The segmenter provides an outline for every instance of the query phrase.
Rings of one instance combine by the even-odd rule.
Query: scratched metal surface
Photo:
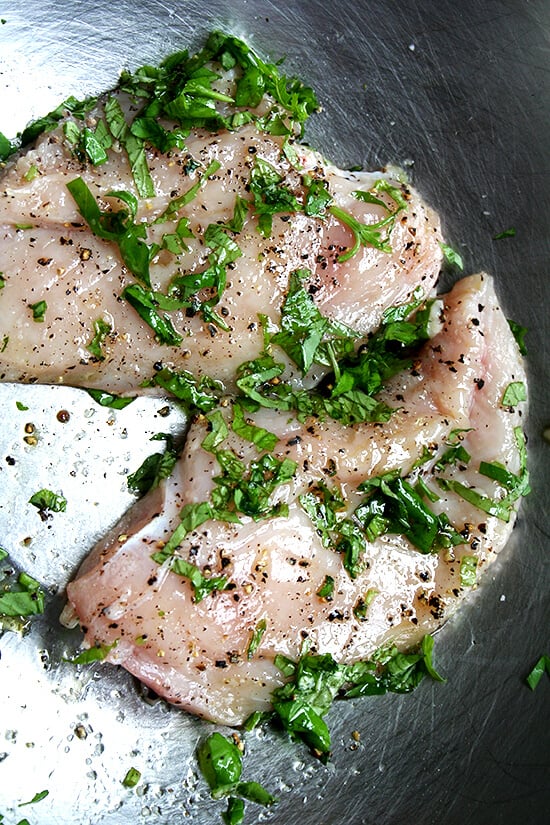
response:
[[[249,39],[267,57],[288,56],[287,69],[304,77],[317,91],[325,107],[308,128],[311,143],[340,165],[405,163],[414,181],[443,216],[448,240],[463,253],[467,271],[485,268],[494,274],[506,313],[529,328],[531,411],[528,427],[534,492],[525,503],[511,542],[481,588],[437,637],[437,664],[449,679],[445,685],[423,684],[412,696],[380,698],[337,706],[330,715],[335,754],[327,767],[315,763],[304,750],[273,733],[248,737],[247,777],[261,780],[280,797],[280,804],[265,814],[249,804],[246,822],[398,825],[547,823],[550,818],[550,685],[546,679],[533,694],[522,682],[541,652],[550,653],[549,543],[547,523],[549,446],[540,435],[550,419],[548,262],[550,258],[549,79],[550,6],[546,0],[410,0],[406,5],[389,0],[193,2],[96,2],[15,0],[0,4],[0,130],[10,135],[72,93],[80,97],[112,87],[121,69],[156,60],[185,44],[197,45],[208,29],[221,26]],[[49,589],[48,610],[24,635],[6,631],[0,639],[0,811],[9,825],[26,816],[32,825],[153,823],[157,825],[191,820],[198,825],[220,822],[220,806],[209,802],[191,758],[198,739],[210,726],[162,704],[145,704],[128,675],[101,664],[79,672],[61,659],[78,644],[78,632],[62,630],[58,622],[66,582],[97,536],[131,503],[124,477],[152,450],[147,438],[158,430],[181,432],[185,421],[175,408],[164,418],[159,401],[142,401],[117,414],[95,407],[83,393],[69,389],[2,386],[0,390],[0,544]],[[69,509],[44,524],[25,502],[41,485],[64,491]],[[137,790],[124,789],[120,782],[131,765],[143,773]],[[515,239],[493,242],[492,236],[512,225],[518,230]],[[23,809],[16,806],[48,788],[49,798]],[[38,445],[24,443],[26,424],[36,426]],[[71,420],[61,424],[55,415],[65,408]],[[358,746],[350,735],[356,729],[362,734]]]

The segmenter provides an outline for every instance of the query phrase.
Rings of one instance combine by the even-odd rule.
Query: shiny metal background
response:
[[[533,492],[524,504],[511,543],[467,605],[437,636],[437,666],[448,676],[445,685],[425,683],[411,696],[389,696],[337,705],[330,714],[335,753],[327,767],[315,762],[305,749],[274,732],[248,734],[244,776],[261,781],[281,799],[269,813],[247,804],[246,823],[269,822],[279,825],[440,825],[541,825],[550,821],[550,682],[546,677],[533,694],[523,679],[541,653],[550,653],[548,474],[550,447],[541,436],[550,419],[549,362],[550,150],[550,5],[547,0],[407,0],[286,0],[196,1],[15,0],[0,3],[0,129],[9,136],[71,94],[81,97],[114,86],[121,69],[156,61],[177,48],[199,45],[206,30],[220,26],[248,39],[262,54],[274,59],[287,54],[286,71],[300,75],[315,88],[325,108],[309,125],[307,139],[339,165],[400,163],[442,216],[448,241],[461,252],[468,272],[484,268],[494,274],[506,313],[528,328],[531,410],[528,426]],[[94,541],[131,504],[124,477],[159,447],[147,439],[157,431],[182,432],[185,419],[173,406],[165,417],[164,401],[141,400],[119,413],[99,408],[84,393],[71,389],[0,386],[0,543],[17,563],[41,580],[49,593],[47,612],[23,633],[5,632],[0,639],[0,811],[9,825],[27,817],[31,825],[220,823],[220,804],[211,802],[192,760],[196,742],[212,727],[163,704],[146,704],[128,674],[100,664],[77,669],[62,660],[78,646],[79,634],[58,625],[64,586]],[[68,509],[44,523],[26,501],[43,485],[66,494]],[[143,773],[137,789],[126,789],[120,783],[131,765]],[[32,806],[17,808],[45,788],[50,796]],[[24,442],[26,424],[35,425],[37,445]],[[515,226],[514,239],[493,241],[494,234]],[[61,424],[55,415],[65,408],[71,420]]]

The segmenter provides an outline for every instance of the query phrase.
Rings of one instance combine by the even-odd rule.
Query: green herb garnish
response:
[[[440,242],[440,248],[442,249],[444,256],[448,263],[452,265],[457,267],[458,269],[463,270],[464,266],[462,258],[460,254],[456,250],[444,243]]]
[[[212,797],[217,800],[227,798],[228,802],[227,811],[221,815],[226,825],[239,825],[243,822],[244,812],[244,800],[250,801],[268,808],[278,800],[256,781],[241,781],[242,767],[242,756],[241,751],[235,742],[216,731],[200,743],[197,752],[197,758],[201,772],[209,787]]]
[[[136,787],[139,782],[141,778],[141,772],[134,767],[130,767],[121,783],[125,788],[132,788]]]
[[[466,555],[461,557],[460,568],[460,582],[462,587],[472,587],[476,584],[478,559],[476,556]]]
[[[493,236],[493,240],[498,240],[508,238],[515,237],[516,233],[516,229],[513,227],[511,227]]]
[[[29,307],[33,313],[33,320],[37,322],[44,322],[45,314],[47,310],[47,304],[45,300],[41,300],[33,304],[30,304]]]
[[[526,678],[527,683],[532,690],[535,690],[543,676],[545,671],[550,677],[550,656],[544,655],[539,658],[539,659],[534,666]]]
[[[63,496],[55,493],[47,489],[42,489],[31,496],[29,503],[36,507],[41,513],[58,512],[66,512],[67,501]]]
[[[518,404],[526,400],[527,397],[525,384],[522,382],[512,382],[506,387],[501,400],[501,405],[505,407],[514,407]]]
[[[166,438],[168,441],[167,449],[162,453],[155,453],[146,457],[138,469],[127,477],[127,484],[130,491],[141,496],[150,490],[155,488],[159,485],[161,481],[169,477],[177,461],[177,455],[172,446],[170,437],[161,434],[162,438]]]
[[[93,357],[99,360],[104,360],[105,356],[103,352],[102,347],[107,337],[112,331],[111,325],[101,318],[98,318],[94,323],[94,335],[91,341],[86,347]]]

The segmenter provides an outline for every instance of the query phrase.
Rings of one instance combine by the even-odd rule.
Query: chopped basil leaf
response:
[[[515,237],[516,233],[516,229],[513,227],[511,227],[493,236],[493,240],[498,240],[513,237]]]
[[[49,795],[49,790],[43,790],[43,791],[36,793],[31,800],[19,804],[18,807],[21,807],[39,802],[45,798]]]
[[[299,367],[305,376],[314,362],[330,366],[331,361],[327,354],[327,343],[331,345],[332,351],[340,357],[353,354],[353,341],[359,336],[352,329],[343,324],[334,322],[321,315],[310,294],[302,285],[311,274],[308,269],[294,271],[290,276],[288,292],[281,310],[281,330],[272,336],[271,341],[281,347]]]
[[[94,166],[102,165],[108,160],[106,149],[110,144],[110,140],[106,147],[106,142],[102,136],[100,128],[99,134],[84,126],[80,134],[80,143],[83,152]]]
[[[243,407],[236,401],[233,406],[233,417],[231,425],[233,431],[244,439],[251,442],[261,451],[266,451],[271,452],[279,440],[278,436],[272,433],[245,420]]]
[[[374,600],[378,594],[378,590],[371,588],[361,597],[359,599],[353,609],[354,616],[362,622],[366,619],[369,606]]]
[[[433,503],[439,500],[439,496],[435,492],[429,488],[425,482],[422,477],[419,477],[414,488],[418,495],[426,498]]]
[[[10,156],[12,154],[17,150],[17,146],[10,141],[4,134],[0,132],[0,162],[7,160]]]
[[[105,357],[103,353],[102,348],[106,338],[112,331],[111,325],[101,318],[98,318],[94,323],[94,336],[86,348],[97,360],[104,360]]]
[[[31,496],[29,503],[36,507],[40,512],[66,512],[67,500],[61,495],[59,495],[47,489],[42,489]]]
[[[43,613],[44,609],[44,594],[38,581],[26,573],[21,571],[17,579],[17,583],[9,590],[0,593],[0,617],[26,617]],[[0,547],[0,561],[4,560],[8,555],[4,549]]]
[[[515,503],[520,497],[525,496],[530,492],[529,477],[527,466],[527,455],[524,435],[521,427],[514,427],[514,434],[520,457],[520,468],[517,476],[497,462],[480,462],[479,473],[498,482],[507,491],[507,495],[500,499],[492,499],[453,479],[436,478],[441,489],[452,491],[487,514],[495,516],[503,521],[508,522]]]
[[[3,273],[0,272],[0,290],[4,288],[6,283],[6,281],[4,277],[3,278]]]
[[[33,180],[39,175],[39,171],[37,167],[35,165],[31,165],[27,171],[24,176],[24,179],[29,182]]]
[[[317,595],[322,599],[327,601],[331,601],[333,597],[334,587],[334,579],[330,575],[326,575],[322,584],[317,591]]]
[[[445,451],[434,465],[434,470],[441,471],[448,465],[456,465],[457,463],[468,464],[471,458],[470,454],[466,450],[459,442],[449,447],[449,449]]]
[[[123,409],[135,400],[135,397],[123,397],[92,388],[85,388],[85,391],[101,406],[119,410]]]
[[[152,555],[151,558],[158,563],[162,564],[169,559],[169,564],[170,570],[179,575],[188,579],[193,588],[194,593],[193,602],[198,603],[215,591],[220,591],[225,589],[228,583],[227,578],[223,576],[217,576],[205,577],[197,566],[183,559],[176,556],[171,553],[167,553],[165,549]]]
[[[323,718],[336,696],[355,697],[366,695],[379,695],[388,692],[407,692],[415,688],[426,674],[439,681],[444,681],[434,668],[432,660],[433,638],[427,635],[423,640],[418,653],[402,654],[395,647],[379,649],[370,660],[348,665],[338,665],[330,654],[303,654],[297,663],[279,655],[275,660],[275,664],[289,680],[283,687],[275,689],[272,695],[272,703],[276,717],[285,729],[301,738],[322,758],[326,758],[330,750],[330,733]]]
[[[77,206],[79,212],[97,237],[117,243],[124,263],[132,273],[146,285],[150,286],[149,264],[151,259],[158,250],[156,245],[149,246],[143,241],[146,237],[146,226],[141,223],[135,224],[133,221],[137,207],[135,196],[128,192],[115,191],[108,193],[105,197],[115,197],[123,202],[129,208],[116,211],[101,211],[95,198],[82,178],[76,178],[68,183],[67,187]]]
[[[172,199],[167,207],[160,216],[155,219],[154,223],[157,224],[173,218],[174,215],[182,208],[187,205],[195,198],[198,193],[206,184],[209,178],[218,171],[221,165],[219,161],[213,160],[209,165],[196,183],[186,192],[182,195]]]
[[[514,407],[519,403],[525,401],[527,397],[525,385],[523,382],[511,382],[506,388],[502,397],[501,405],[505,407]]]
[[[199,410],[203,412],[209,412],[216,407],[219,401],[218,395],[212,391],[221,391],[221,384],[205,376],[197,378],[189,372],[184,370],[176,372],[164,367],[151,378],[152,384],[163,388],[182,401],[192,410]]]
[[[518,345],[519,350],[521,355],[527,355],[527,351],[524,340],[528,330],[514,321],[508,318],[508,323],[514,337]]]
[[[354,515],[365,532],[366,538],[370,541],[386,533],[404,535],[421,552],[425,554],[438,551],[440,547],[464,543],[464,539],[448,522],[444,515],[435,515],[426,505],[420,496],[407,481],[393,473],[382,476],[373,478],[360,485],[359,489],[369,493],[368,497],[356,508]]]
[[[136,787],[139,782],[141,778],[141,773],[137,768],[131,767],[127,772],[121,784],[125,787],[130,788]]]
[[[462,587],[472,587],[476,584],[477,576],[477,568],[478,560],[476,556],[466,555],[461,557],[460,568],[460,582]]]
[[[550,656],[544,655],[539,658],[539,659],[534,666],[526,678],[527,683],[532,690],[535,690],[545,672],[550,676]]]
[[[386,254],[391,254],[392,248],[389,242],[389,237],[395,221],[395,214],[393,213],[373,224],[364,224],[359,221],[352,215],[336,205],[332,205],[330,209],[331,214],[351,229],[354,237],[354,244],[344,253],[338,256],[338,261],[343,262],[348,260],[356,254],[361,246],[370,246]],[[386,229],[385,235],[383,237],[381,230]]]
[[[201,443],[202,448],[207,451],[215,453],[216,448],[224,441],[227,436],[229,431],[221,410],[217,409],[207,415],[208,427],[208,433]]]
[[[245,806],[243,800],[233,796],[228,797],[228,803],[227,810],[222,813],[222,818],[225,825],[241,825],[244,821],[244,812]]]
[[[235,743],[216,731],[206,738],[199,746],[197,753],[198,762],[202,774],[213,794],[218,793],[222,788],[222,795],[224,789],[237,783],[241,777],[242,769],[242,755]]]
[[[61,119],[65,116],[66,112],[73,114],[78,119],[83,119],[88,111],[94,107],[97,101],[97,98],[88,98],[82,101],[70,96],[57,107],[45,116],[34,121],[25,128],[20,136],[20,145],[24,146],[34,141],[41,133],[50,131],[55,128]]]
[[[170,319],[165,315],[161,315],[157,310],[158,303],[155,301],[154,294],[137,284],[131,284],[124,289],[121,296],[126,299],[139,315],[151,328],[154,332],[156,337],[160,343],[176,347],[180,345],[182,341],[182,337],[174,328]]]
[[[261,619],[257,624],[251,636],[246,652],[247,659],[252,659],[262,640],[267,628],[267,623],[266,619]]]
[[[22,411],[26,411],[30,408],[21,402],[20,401],[16,401],[16,406],[18,410]]]
[[[46,301],[42,300],[28,306],[33,311],[33,320],[37,322],[44,322],[45,314],[47,310],[47,305]]]
[[[262,158],[256,157],[250,176],[249,183],[250,190],[254,197],[254,211],[258,218],[258,231],[264,237],[269,237],[272,230],[272,216],[279,213],[295,213],[301,210],[301,205],[290,188],[283,183],[283,178],[272,165]]]
[[[5,335],[2,340],[0,347],[0,353],[3,353],[6,349],[9,342],[9,336]]]
[[[197,758],[200,770],[209,787],[213,799],[220,799],[229,797],[227,810],[222,816],[226,825],[239,825],[243,822],[244,808],[243,799],[268,807],[278,801],[261,785],[257,782],[251,781],[240,781],[242,770],[242,757],[241,750],[234,740],[225,737],[216,731],[200,743],[197,752]]]
[[[177,455],[170,445],[164,453],[157,453],[147,456],[139,468],[133,473],[127,477],[127,484],[130,491],[139,495],[143,495],[150,490],[156,488],[162,480],[168,478],[172,472],[177,460]]]
[[[440,242],[440,248],[442,249],[444,256],[448,263],[459,268],[461,270],[465,269],[461,255],[455,250],[451,247],[444,243]]]
[[[111,650],[115,648],[118,642],[116,641],[111,644],[97,644],[84,650],[80,653],[69,659],[65,659],[68,663],[76,665],[84,665],[99,661],[103,661],[107,656]]]
[[[154,185],[148,167],[144,144],[142,140],[132,133],[126,121],[120,105],[116,98],[110,96],[105,103],[105,115],[108,126],[114,138],[120,142],[127,154],[137,191],[141,198],[154,197],[155,193]]]

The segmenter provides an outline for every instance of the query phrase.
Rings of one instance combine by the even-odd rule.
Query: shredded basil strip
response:
[[[115,97],[109,97],[105,104],[105,115],[108,126],[114,138],[119,141],[127,153],[135,185],[139,195],[143,198],[150,198],[155,196],[155,188],[148,167],[144,143],[142,139],[133,134],[125,119],[124,114],[118,101]]]
[[[448,263],[452,265],[457,267],[458,269],[463,270],[464,266],[463,260],[460,254],[454,249],[450,246],[442,242],[441,241],[439,245],[442,250],[444,256]]]
[[[102,348],[106,338],[112,331],[111,325],[102,318],[98,318],[94,323],[94,335],[90,342],[86,347],[93,357],[99,360],[104,360],[105,358]]]
[[[38,581],[22,570],[18,576],[16,585],[12,584],[10,589],[0,593],[0,617],[27,617],[44,613],[44,593]],[[0,562],[8,557],[8,553],[0,547]]]
[[[249,643],[247,647],[246,654],[247,659],[251,660],[260,645],[267,628],[267,623],[266,618],[259,620],[251,635]]]
[[[116,639],[112,644],[97,644],[84,650],[80,653],[71,658],[64,659],[69,663],[76,665],[86,665],[98,661],[102,661],[106,658],[110,651],[114,649],[118,643]]]
[[[460,568],[460,582],[462,587],[472,587],[476,584],[478,559],[476,556],[466,555],[461,557]]]
[[[55,493],[47,489],[42,489],[31,496],[29,503],[36,507],[39,510],[43,512],[66,512],[67,501],[63,496]]]
[[[141,772],[134,767],[130,767],[121,783],[124,787],[133,788],[137,786],[141,778]]]
[[[85,391],[101,406],[119,410],[123,409],[131,403],[136,400],[136,397],[123,397],[92,388],[85,388]]]
[[[543,676],[545,671],[550,678],[550,656],[546,655],[542,655],[538,660],[526,678],[527,683],[532,690],[535,690]]]
[[[182,343],[183,338],[174,328],[171,321],[168,316],[160,314],[157,309],[158,303],[155,299],[154,293],[144,289],[138,284],[132,284],[125,287],[122,293],[122,297],[134,308],[139,315],[152,329],[160,343],[176,347]]]
[[[155,453],[147,456],[138,469],[127,477],[127,484],[129,490],[142,496],[148,491],[157,487],[161,481],[169,477],[173,470],[177,460],[177,455],[169,443],[166,450],[162,453]]]
[[[521,427],[514,427],[514,434],[520,457],[520,468],[517,475],[512,473],[499,463],[481,461],[479,469],[480,474],[494,480],[508,492],[502,499],[493,499],[464,484],[453,479],[437,478],[437,482],[443,490],[451,490],[479,509],[504,521],[508,522],[516,501],[530,492],[529,477],[527,466],[527,455],[524,435]]]
[[[505,407],[514,407],[518,404],[526,400],[527,396],[525,384],[522,382],[515,381],[517,382],[512,382],[506,387],[501,400],[501,405]]]
[[[242,772],[242,756],[241,751],[235,742],[216,731],[201,742],[197,750],[197,758],[200,770],[209,787],[212,798],[219,799],[228,798],[228,807],[226,812],[223,816],[224,822],[228,825],[239,825],[243,821],[244,809],[243,800],[251,801],[268,808],[278,800],[256,781],[240,781]]]
[[[322,759],[326,759],[330,751],[331,743],[329,730],[324,718],[335,698],[342,696],[348,698],[370,695],[381,695],[388,692],[404,693],[413,690],[426,674],[438,681],[444,681],[432,663],[433,637],[425,636],[417,653],[403,654],[394,647],[381,648],[368,660],[349,665],[338,665],[330,654],[303,654],[296,663],[282,655],[276,656],[275,664],[289,680],[283,687],[275,689],[272,695],[272,703],[275,717],[284,728],[301,739]]]
[[[33,313],[33,320],[37,322],[43,322],[45,318],[45,314],[47,310],[47,304],[45,300],[41,300],[33,304],[30,304],[29,307]]]

